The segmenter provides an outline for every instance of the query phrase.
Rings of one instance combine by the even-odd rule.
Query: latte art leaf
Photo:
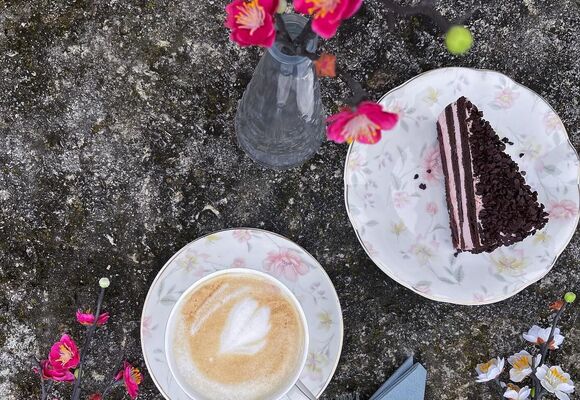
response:
[[[237,303],[230,312],[221,336],[221,344],[220,349],[221,353],[250,354],[255,354],[261,350],[266,344],[267,340],[267,336],[270,330],[270,309],[266,306],[260,307],[258,302],[252,298],[246,297]]]

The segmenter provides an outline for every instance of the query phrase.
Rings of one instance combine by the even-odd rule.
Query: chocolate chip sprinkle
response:
[[[425,190],[426,189],[426,185],[423,183],[422,182],[419,186],[419,187],[421,190]]]
[[[414,176],[414,179],[418,179],[419,177],[418,173],[417,175],[416,173]]]
[[[521,159],[524,155],[524,153],[520,153],[519,156]]]
[[[429,174],[431,174],[432,170],[431,169],[427,169],[426,172]]]

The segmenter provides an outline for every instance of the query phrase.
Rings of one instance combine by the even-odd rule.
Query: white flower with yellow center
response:
[[[475,369],[478,375],[476,381],[480,383],[490,381],[498,377],[504,369],[505,359],[501,358],[493,358],[485,363],[478,364]]]
[[[531,389],[527,386],[524,387],[520,389],[518,386],[512,384],[508,384],[507,389],[503,396],[508,399],[515,400],[528,400],[531,393]]]
[[[542,328],[534,324],[527,333],[523,333],[523,338],[529,342],[540,345],[544,344],[548,339],[550,334],[551,328]],[[563,342],[564,338],[560,333],[560,329],[555,327],[553,338],[548,347],[552,350],[558,349]]]
[[[510,376],[510,380],[514,382],[521,382],[528,376],[532,373],[532,362],[533,358],[527,351],[523,350],[518,353],[513,355],[508,358],[508,362],[512,367],[509,372]],[[536,355],[535,365],[539,365],[541,359],[541,355]]]
[[[547,367],[546,365],[542,365],[536,372],[536,377],[540,380],[541,384],[548,392],[553,394],[560,400],[570,400],[569,394],[574,392],[574,384],[571,380],[569,375],[562,370],[560,366]]]

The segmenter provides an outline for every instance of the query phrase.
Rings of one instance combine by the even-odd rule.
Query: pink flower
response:
[[[373,144],[379,141],[381,137],[381,131],[393,128],[397,122],[398,118],[397,114],[390,113],[383,110],[382,106],[376,103],[365,101],[358,105],[357,109],[346,109],[337,114],[330,116],[327,120],[327,135],[328,139],[338,143],[358,141],[358,142],[368,144]]]
[[[423,156],[422,165],[423,169],[422,174],[422,178],[427,181],[431,182],[440,180],[443,177],[442,172],[440,151],[438,145],[436,145],[429,148],[424,152]]]
[[[82,325],[87,326],[93,325],[95,321],[95,316],[88,311],[84,313],[79,309],[76,314],[77,321]],[[107,323],[109,317],[109,313],[101,313],[97,321],[97,326],[101,326]]]
[[[278,252],[269,252],[264,264],[264,269],[267,271],[272,273],[277,276],[282,276],[291,281],[296,281],[299,275],[305,275],[308,271],[308,267],[302,260],[296,251],[289,249],[282,249]]]
[[[498,107],[503,108],[511,108],[516,100],[519,96],[519,94],[511,88],[507,87],[499,91],[496,95],[495,99],[495,103]]]
[[[429,202],[426,206],[426,211],[429,215],[433,216],[438,213],[438,208],[437,204],[433,202]]]
[[[277,9],[279,0],[234,0],[226,6],[227,19],[225,24],[227,28],[231,29],[230,39],[242,46],[256,45],[264,47],[271,47],[274,43],[276,34],[274,20],[273,16]]]
[[[243,268],[246,266],[246,262],[244,258],[238,257],[234,259],[231,265],[232,268]]]
[[[42,379],[47,380],[51,380],[61,382],[71,382],[75,380],[74,374],[70,370],[66,369],[62,369],[57,366],[53,365],[49,360],[42,360],[41,363],[41,371],[40,371]]]
[[[567,219],[575,217],[578,212],[578,206],[572,201],[568,200],[564,200],[559,202],[552,202],[549,206],[548,211],[550,218],[563,219]]]
[[[64,334],[59,341],[52,346],[49,355],[49,361],[51,365],[57,369],[66,370],[77,367],[80,360],[80,354],[76,344],[67,334]]]
[[[333,37],[342,21],[347,19],[356,13],[362,4],[362,0],[294,0],[294,7],[297,12],[305,14],[309,14],[313,16],[312,30],[322,37],[326,39]]]
[[[407,192],[402,192],[398,191],[400,192],[395,192],[393,195],[393,201],[395,208],[403,208],[410,204],[410,200],[409,196]]]
[[[251,232],[248,230],[235,230],[233,233],[233,237],[237,239],[240,242],[248,242],[251,238]]]
[[[122,379],[129,395],[131,399],[135,399],[138,394],[138,387],[142,381],[142,375],[140,371],[127,362],[125,360],[124,364],[123,369],[119,371],[115,378],[118,381]]]

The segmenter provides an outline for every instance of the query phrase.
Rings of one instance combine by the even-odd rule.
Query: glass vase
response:
[[[324,140],[325,124],[319,84],[312,61],[308,57],[283,54],[281,43],[277,42],[266,51],[255,70],[252,78],[239,102],[235,120],[235,129],[239,145],[252,159],[263,166],[274,169],[287,169],[301,165],[316,153]],[[307,19],[299,15],[283,15],[289,35],[294,38],[299,35]],[[307,43],[307,48],[311,53],[316,50],[317,42],[316,38]]]

